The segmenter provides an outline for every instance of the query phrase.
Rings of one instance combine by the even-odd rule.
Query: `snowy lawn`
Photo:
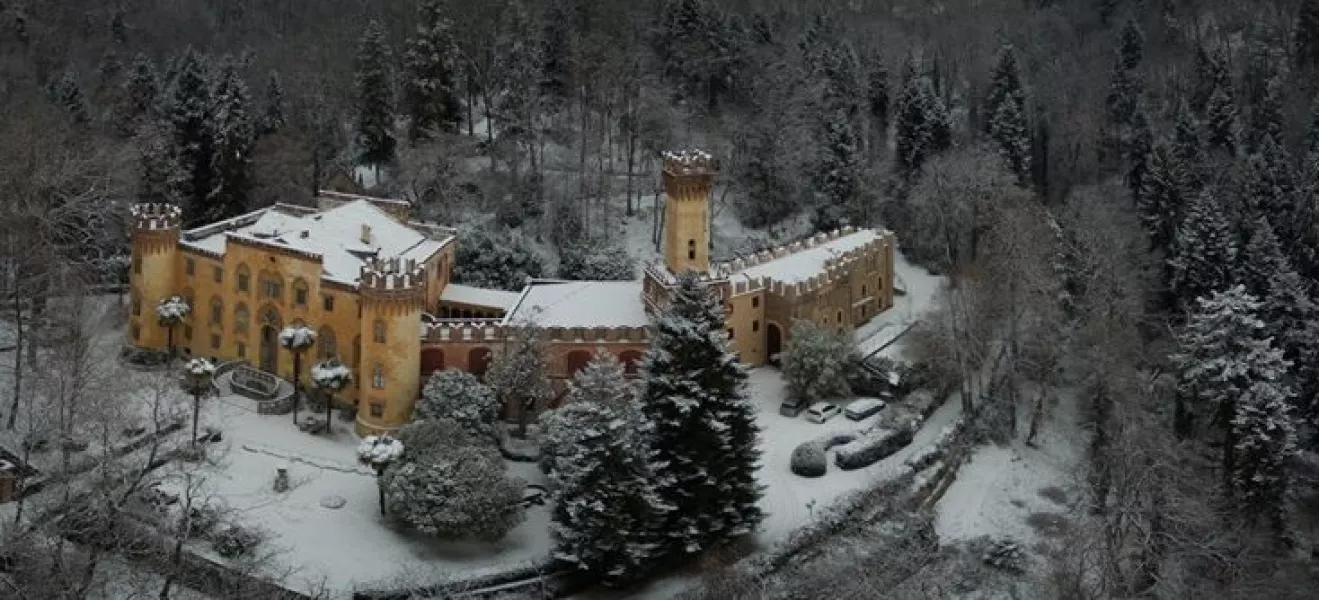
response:
[[[356,588],[389,588],[404,583],[433,583],[455,575],[468,576],[547,558],[551,547],[548,531],[549,506],[528,508],[525,521],[498,543],[443,542],[394,529],[380,516],[375,473],[357,463],[356,449],[359,439],[351,432],[352,424],[336,420],[334,438],[305,434],[294,428],[288,415],[259,416],[250,401],[233,395],[207,401],[204,423],[222,428],[225,440],[216,447],[218,470],[205,473],[204,494],[232,509],[240,523],[265,530],[270,535],[262,552],[277,552],[267,571],[295,589],[311,590],[323,582],[334,597],[345,597]],[[531,483],[545,483],[535,464],[509,463],[510,472]],[[272,488],[277,468],[287,468],[291,486],[286,493],[275,493]],[[320,501],[329,496],[339,496],[347,502],[339,509],[324,508]],[[209,554],[209,544],[195,548]]]

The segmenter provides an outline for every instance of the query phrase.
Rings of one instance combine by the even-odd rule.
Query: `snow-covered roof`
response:
[[[434,239],[398,221],[363,198],[320,212],[283,210],[278,206],[265,209],[224,222],[185,232],[182,245],[223,256],[229,238],[245,239],[285,248],[321,257],[323,262],[322,279],[348,285],[356,285],[361,269],[368,257],[414,259],[419,263],[429,258],[453,240],[452,236],[441,239]],[[369,242],[361,242],[364,231],[368,234]]]
[[[474,287],[459,284],[449,283],[445,287],[441,294],[441,301],[472,306],[494,308],[507,311],[516,305],[521,296],[521,292],[512,292]]]
[[[638,281],[567,281],[535,280],[523,291],[518,302],[508,313],[504,320],[505,324],[515,324],[529,321],[542,327],[644,327],[650,324],[642,297],[642,283]]]
[[[881,238],[881,233],[873,229],[861,229],[795,252],[749,266],[733,274],[732,277],[744,277],[756,280],[764,278],[791,284],[805,281],[826,271],[826,262]]]

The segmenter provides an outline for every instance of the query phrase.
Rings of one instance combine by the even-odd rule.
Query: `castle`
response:
[[[557,390],[600,349],[615,354],[633,376],[649,343],[651,314],[663,307],[679,273],[694,271],[724,299],[730,345],[745,364],[760,365],[773,361],[786,345],[790,321],[802,319],[847,332],[893,306],[894,237],[887,231],[847,228],[726,262],[711,262],[710,193],[717,166],[710,155],[699,152],[667,153],[663,158],[665,244],[663,260],[647,267],[641,281],[530,281],[520,293],[475,288],[450,282],[458,241],[455,230],[411,220],[408,202],[321,191],[315,208],[281,204],[184,232],[177,206],[143,203],[133,208],[132,257],[127,343],[141,349],[166,350],[170,337],[153,310],[158,300],[178,295],[193,309],[174,335],[175,347],[192,355],[243,360],[262,370],[292,379],[293,359],[277,340],[281,328],[302,323],[319,333],[309,361],[337,357],[353,370],[354,382],[337,400],[357,405],[357,431],[391,431],[407,423],[426,376],[449,367],[483,375],[513,329],[531,322],[543,330],[550,374]]]

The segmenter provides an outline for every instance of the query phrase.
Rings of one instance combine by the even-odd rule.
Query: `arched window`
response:
[[[337,342],[334,332],[329,326],[324,326],[319,330],[317,338],[318,340],[318,357],[322,359],[328,359],[338,355]]]
[[[384,368],[381,364],[376,364],[373,369],[372,378],[372,384],[374,389],[384,389],[385,385],[385,375]]]
[[[250,320],[250,314],[248,309],[245,304],[239,303],[235,310],[234,329],[235,333],[244,334],[248,332]]]
[[[696,257],[696,243],[694,239],[689,239],[688,244],[688,259],[693,261]]]
[[[373,341],[376,343],[386,343],[386,327],[385,322],[381,319],[376,319],[373,324]]]
[[[293,284],[294,300],[295,306],[306,307],[308,303],[309,293],[309,288],[307,283],[301,279],[296,279]]]
[[[260,276],[261,296],[268,299],[278,300],[282,299],[283,280],[279,275],[267,271],[263,271]]]
[[[219,296],[213,296],[210,302],[210,312],[209,323],[213,325],[218,325],[222,324],[223,306],[223,302]]]
[[[591,359],[591,353],[584,350],[577,350],[570,352],[567,356],[567,373],[570,377],[585,368]]]
[[[193,314],[195,312],[194,291],[190,288],[185,287],[181,295],[184,302],[189,309],[187,314],[184,319],[191,322]]]
[[[236,271],[236,290],[242,293],[246,293],[250,291],[250,282],[251,276],[250,269],[244,264],[239,264]]]

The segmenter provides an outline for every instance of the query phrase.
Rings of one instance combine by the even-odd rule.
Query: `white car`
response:
[[[837,405],[829,402],[818,402],[813,404],[808,408],[806,416],[807,420],[811,422],[821,424],[839,415],[841,411]]]
[[[859,398],[848,405],[844,411],[845,416],[849,419],[855,421],[859,421],[867,418],[877,413],[886,407],[886,401],[876,398]]]

